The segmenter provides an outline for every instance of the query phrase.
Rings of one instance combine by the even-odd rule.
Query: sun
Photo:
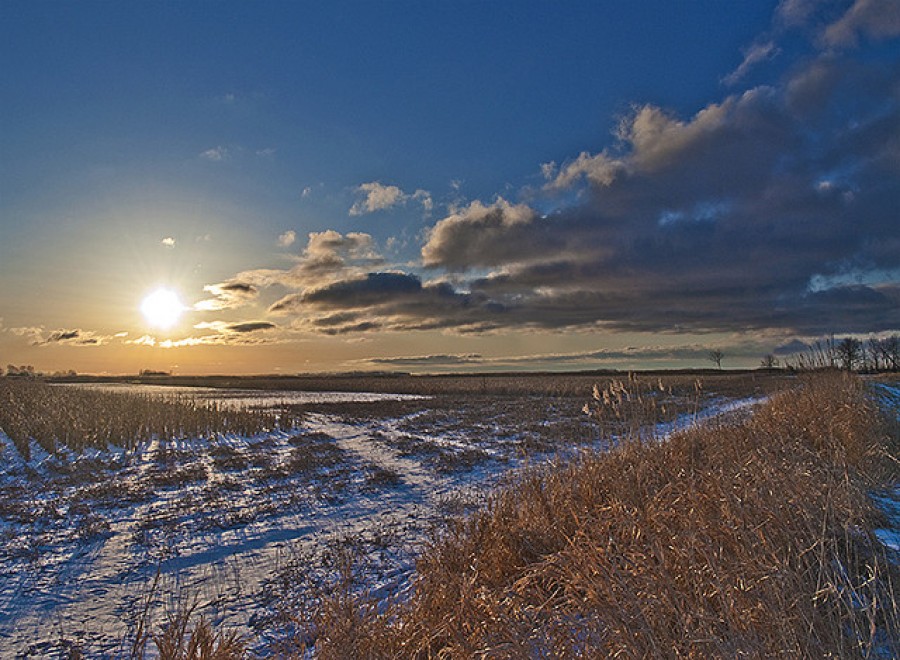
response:
[[[142,302],[140,308],[147,322],[152,326],[167,330],[176,324],[185,308],[175,291],[163,288],[159,288],[145,297]]]

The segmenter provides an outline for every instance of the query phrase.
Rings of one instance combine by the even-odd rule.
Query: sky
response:
[[[118,2],[2,1],[0,15],[0,365],[32,365],[39,370],[118,374],[150,369],[184,374],[333,372],[373,370],[421,372],[709,367],[709,350],[722,350],[724,367],[754,367],[766,353],[782,359],[825,336],[879,337],[900,332],[900,3],[895,0],[613,1]]]

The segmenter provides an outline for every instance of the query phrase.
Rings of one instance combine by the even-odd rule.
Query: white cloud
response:
[[[156,339],[149,335],[144,335],[132,340],[126,340],[125,343],[131,345],[137,345],[148,346],[152,347],[156,345]]]
[[[214,297],[194,303],[193,309],[197,311],[214,311],[238,308],[249,304],[257,298],[259,290],[253,283],[239,279],[233,279],[229,281],[203,286],[204,290]]]
[[[357,193],[363,194],[364,198],[357,200],[348,211],[351,216],[356,216],[392,208],[396,206],[405,204],[411,199],[420,203],[426,212],[430,212],[433,207],[433,201],[430,192],[418,188],[413,194],[403,192],[398,186],[381,184],[380,182],[362,183],[357,189]]]
[[[43,326],[29,326],[25,327],[17,327],[9,328],[8,331],[13,335],[25,338],[31,343],[39,343],[44,340],[43,335],[44,330]]]
[[[200,154],[201,158],[214,162],[220,162],[228,159],[229,155],[229,151],[227,147],[221,146],[215,147],[205,151]]]
[[[413,199],[420,202],[426,212],[431,212],[433,208],[433,200],[429,192],[418,188],[412,196]]]
[[[549,181],[555,178],[558,167],[557,163],[554,160],[540,165],[542,175],[545,180]]]
[[[388,209],[404,201],[405,195],[399,187],[391,185],[384,185],[377,182],[363,183],[357,188],[357,192],[365,194],[365,198],[361,199],[354,203],[349,212],[351,216],[361,215],[367,213]]]
[[[166,247],[170,248],[174,247],[176,243],[176,239],[170,236],[162,239],[161,244]]]
[[[744,59],[740,65],[732,72],[723,78],[723,82],[727,85],[733,85],[740,81],[756,64],[774,58],[781,51],[771,39],[766,41],[755,43],[744,51]]]
[[[776,12],[777,17],[785,26],[798,26],[804,24],[822,3],[822,0],[781,0]]]
[[[295,230],[288,230],[281,234],[278,238],[278,245],[282,247],[288,247],[295,243],[297,236]]]
[[[195,329],[204,330],[213,330],[217,332],[223,332],[228,328],[228,324],[222,321],[213,321],[209,322],[202,322],[198,323],[193,326]]]

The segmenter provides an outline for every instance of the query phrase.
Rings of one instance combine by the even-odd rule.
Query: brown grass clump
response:
[[[215,632],[212,626],[202,617],[191,627],[193,608],[187,608],[171,615],[168,622],[161,632],[152,638],[160,660],[239,660],[247,656],[246,644],[236,632],[229,633]]]
[[[867,531],[877,519],[865,491],[877,482],[861,472],[897,483],[896,434],[891,439],[858,379],[842,375],[827,375],[803,382],[801,389],[778,395],[747,422],[704,426],[677,435],[662,443],[625,442],[609,453],[587,455],[575,463],[525,472],[512,485],[494,494],[485,509],[447,527],[418,561],[415,588],[409,600],[378,608],[363,596],[353,596],[346,582],[325,602],[315,621],[316,653],[320,658],[727,657],[897,657],[900,653],[900,618],[894,594],[897,571]]]

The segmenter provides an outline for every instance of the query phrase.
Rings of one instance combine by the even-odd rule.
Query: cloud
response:
[[[440,354],[437,355],[373,358],[365,360],[366,364],[411,367],[440,366],[479,365],[484,363],[482,356],[478,354]]]
[[[131,340],[127,340],[123,343],[130,345],[143,346],[148,346],[152,347],[156,345],[156,339],[149,335],[143,335]]]
[[[734,85],[738,82],[756,65],[761,62],[772,59],[780,52],[774,41],[770,40],[764,40],[766,41],[754,43],[744,51],[744,58],[740,65],[732,72],[723,78],[723,82],[727,85]]]
[[[271,336],[258,337],[257,332],[265,330],[272,330],[276,328],[274,324],[266,322],[246,322],[229,324],[221,321],[199,323],[193,327],[199,330],[213,330],[212,334],[185,337],[180,339],[170,339],[160,340],[150,335],[146,335],[123,342],[128,345],[172,349],[199,346],[251,346],[278,343],[285,340],[285,337]]]
[[[288,247],[294,244],[297,236],[295,230],[288,230],[282,234],[278,238],[278,245],[281,247]]]
[[[212,162],[221,162],[227,160],[230,155],[229,149],[224,146],[217,146],[201,153],[199,157]]]
[[[542,236],[536,212],[524,204],[514,205],[499,197],[492,205],[485,205],[478,201],[473,202],[467,207],[439,221],[431,230],[421,252],[424,265],[428,267],[445,267],[465,269],[474,267],[499,265],[512,259],[519,260],[545,253],[555,242],[551,236]],[[549,245],[544,239],[551,241]]]
[[[358,278],[334,282],[325,286],[285,296],[270,307],[270,313],[295,317],[293,327],[298,330],[329,335],[340,335],[378,330],[385,331],[427,330],[452,328],[460,332],[483,332],[497,325],[484,319],[503,310],[481,294],[469,294],[456,291],[448,283],[437,281],[423,283],[419,277],[411,274],[394,272],[374,272]]]
[[[378,182],[362,183],[357,189],[358,193],[364,196],[353,204],[348,212],[352,216],[356,216],[389,209],[397,206],[406,204],[410,199],[419,202],[427,213],[433,209],[433,201],[429,192],[420,189],[411,194],[405,193],[398,187],[394,185],[385,185]]]
[[[781,0],[776,10],[776,20],[782,24],[789,27],[793,27],[805,24],[817,9],[823,4],[823,0]]]
[[[175,247],[176,241],[173,237],[166,237],[161,240],[161,244],[166,247],[171,248]]]
[[[605,348],[576,352],[487,357],[477,353],[382,357],[368,358],[356,362],[367,365],[412,368],[433,368],[466,366],[496,369],[520,369],[524,367],[538,369],[579,366],[585,368],[593,366],[612,368],[634,364],[688,362],[703,364],[707,363],[711,344],[691,344],[668,346],[632,346],[614,349]],[[736,343],[724,347],[726,356],[730,358],[756,358],[768,351],[768,347],[755,343]]]
[[[433,200],[430,193],[421,189],[417,189],[411,196],[413,200],[417,201],[422,205],[423,209],[426,213],[430,213],[433,209]]]
[[[300,294],[293,294],[278,301],[270,308],[270,312],[282,312],[305,305],[317,307],[367,307],[394,300],[400,295],[418,293],[422,290],[421,282],[417,277],[401,273],[369,273],[364,278],[340,281]]]
[[[827,46],[836,47],[855,46],[860,36],[876,39],[884,39],[900,35],[900,4],[895,0],[856,0],[844,15],[825,29],[822,39]]]
[[[259,287],[269,287],[277,285],[293,289],[302,289],[318,286],[343,279],[357,277],[384,263],[384,259],[377,250],[371,235],[359,232],[350,232],[343,234],[333,230],[327,230],[322,232],[313,232],[308,235],[308,242],[301,254],[296,258],[297,264],[288,270],[270,269],[259,269],[241,272],[236,275],[235,279]]]
[[[847,47],[813,53],[790,67],[782,79],[719,98],[687,117],[653,104],[636,104],[619,122],[609,146],[541,166],[545,187],[528,195],[528,203],[497,197],[491,202],[475,201],[451,210],[424,234],[420,263],[392,269],[376,254],[369,235],[314,233],[294,269],[240,274],[242,281],[282,285],[288,291],[268,309],[298,331],[337,335],[381,331],[443,330],[451,332],[546,331],[761,334],[783,338],[900,330],[900,242],[895,225],[900,201],[900,67],[883,52],[856,52]],[[875,35],[870,12],[881,5],[861,0],[836,20],[825,20],[817,4],[782,2],[779,20],[832,27],[831,35]],[[402,203],[405,194],[397,187],[371,184],[357,210],[365,212]],[[757,54],[745,54],[748,65],[775,52],[775,40],[768,37],[757,40]],[[859,48],[880,48],[876,41],[858,39]],[[881,33],[892,30],[889,14]]]
[[[260,321],[254,321],[252,322],[247,322],[235,323],[228,325],[226,329],[230,332],[241,333],[248,333],[272,329],[276,328],[276,325],[270,322]]]
[[[203,286],[203,290],[212,295],[212,298],[200,301],[193,306],[196,311],[215,311],[238,308],[247,305],[256,299],[260,293],[258,287],[251,283],[237,279],[225,282]]]
[[[53,331],[45,335],[42,328],[15,328],[10,330],[15,334],[28,337],[32,345],[37,346],[62,345],[71,346],[98,346],[108,344],[116,335],[102,335],[92,331],[87,331],[80,329],[64,329]]]
[[[43,342],[44,326],[25,326],[23,327],[14,327],[6,329],[13,335],[24,338],[32,344],[38,344]]]

